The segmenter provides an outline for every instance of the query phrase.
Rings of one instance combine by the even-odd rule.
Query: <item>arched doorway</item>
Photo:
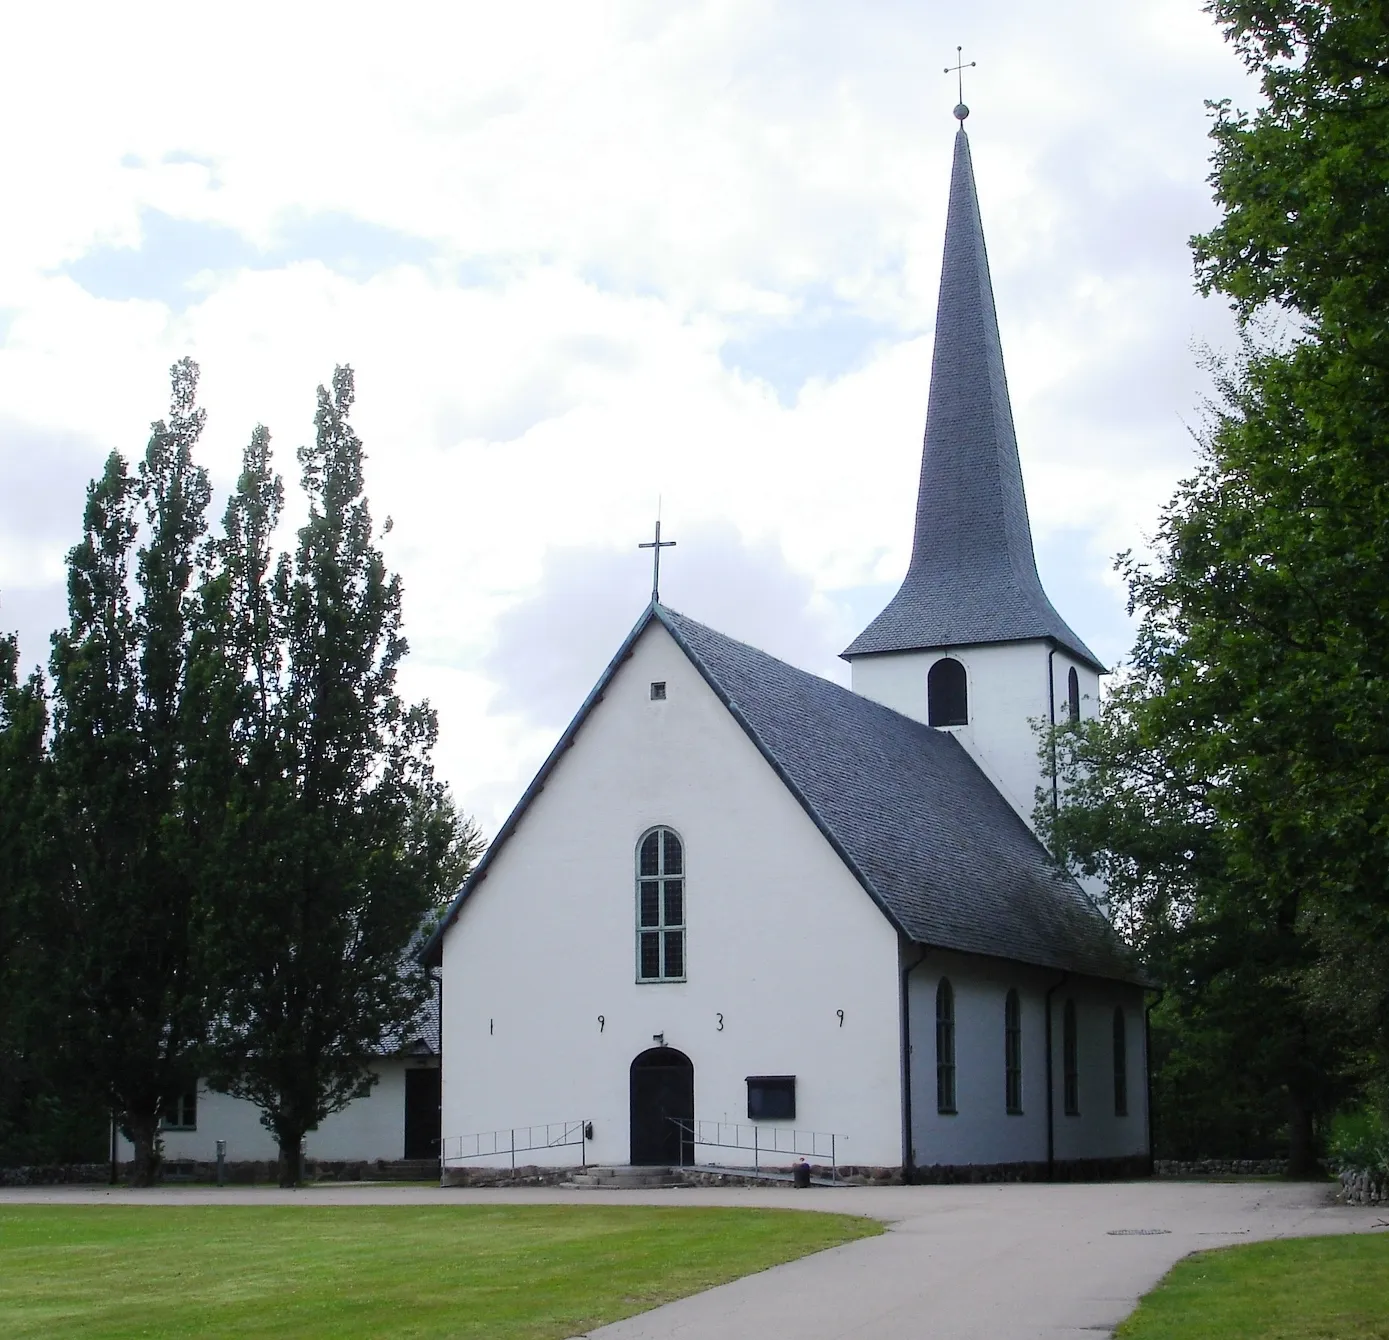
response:
[[[672,1048],[660,1047],[647,1050],[633,1060],[630,1071],[631,1165],[642,1166],[693,1163],[693,1138],[690,1132],[682,1136],[674,1118],[692,1124],[694,1116],[694,1075],[692,1062],[685,1054]]]

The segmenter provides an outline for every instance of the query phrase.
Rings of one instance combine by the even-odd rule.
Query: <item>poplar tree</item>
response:
[[[186,358],[171,368],[171,416],[154,424],[145,455],[134,478],[117,452],[88,490],[83,539],[68,555],[69,624],[55,637],[51,665],[54,688],[53,761],[63,865],[61,880],[64,953],[72,1010],[88,1028],[85,1060],[135,1149],[134,1181],[146,1185],[158,1175],[160,1113],[194,1078],[194,1054],[202,1039],[207,993],[197,964],[196,893],[198,874],[187,830],[182,784],[189,742],[185,712],[192,594],[210,490],[206,473],[192,461],[205,416],[196,406],[197,366]]]
[[[303,1136],[372,1085],[371,1061],[388,1038],[410,1023],[426,997],[426,980],[407,954],[457,867],[469,828],[457,820],[428,760],[438,730],[432,708],[402,702],[395,681],[406,646],[401,630],[401,586],[376,547],[363,481],[363,447],[348,421],[355,391],[351,369],[339,367],[329,390],[319,387],[315,442],[298,453],[309,513],[292,560],[272,564],[268,541],[281,504],[263,435],[253,440],[228,518],[217,599],[235,653],[242,714],[237,746],[240,765],[229,829],[237,887],[212,935],[220,967],[220,1010],[214,1029],[215,1083],[258,1105],[279,1146],[281,1184],[300,1181]]]

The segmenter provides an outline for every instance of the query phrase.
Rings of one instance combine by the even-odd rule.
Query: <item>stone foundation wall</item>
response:
[[[834,1180],[846,1185],[899,1185],[906,1181],[922,1184],[972,1184],[1014,1182],[1127,1180],[1149,1176],[1147,1157],[1135,1156],[1120,1159],[1058,1160],[1050,1171],[1045,1161],[989,1165],[937,1165],[914,1169],[905,1180],[901,1166],[844,1165],[836,1168]],[[514,1169],[451,1167],[445,1171],[444,1185],[457,1187],[554,1186],[564,1182],[581,1169],[570,1167],[558,1169],[531,1165]],[[758,1177],[751,1166],[715,1170],[696,1166],[671,1170],[671,1180],[694,1186],[767,1186],[767,1180]],[[812,1178],[830,1180],[832,1171],[828,1164],[811,1162]],[[790,1172],[780,1166],[775,1171]]]
[[[1150,1176],[1149,1161],[1143,1154],[1119,1158],[1068,1160],[1056,1160],[1049,1166],[1044,1160],[984,1165],[931,1165],[915,1169],[911,1181],[926,1184],[971,1184],[1017,1182],[1077,1182],[1131,1180]]]
[[[577,1167],[551,1168],[527,1165],[515,1168],[451,1167],[444,1170],[443,1186],[452,1187],[556,1186],[583,1170]]]

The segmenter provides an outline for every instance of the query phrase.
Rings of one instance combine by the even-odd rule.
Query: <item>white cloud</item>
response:
[[[255,422],[269,424],[285,475],[311,425],[314,387],[341,361],[355,366],[374,512],[395,519],[387,554],[406,579],[411,691],[432,696],[442,715],[441,770],[494,827],[552,740],[559,695],[574,699],[642,605],[649,571],[636,549],[664,496],[672,604],[821,671],[904,566],[910,539],[950,151],[953,47],[966,45],[971,133],[1032,511],[1046,576],[1088,606],[1062,610],[1081,635],[1120,644],[1124,617],[1107,558],[1141,539],[1192,454],[1188,431],[1201,385],[1190,344],[1228,338],[1224,312],[1193,297],[1185,237],[1210,225],[1203,98],[1252,95],[1234,58],[1189,0],[921,7],[891,0],[851,6],[814,0],[619,0],[582,6],[459,4],[245,4],[229,12],[177,5],[32,7],[11,19],[0,71],[0,117],[23,132],[0,141],[0,178],[14,207],[0,221],[0,442],[0,500],[38,485],[67,510],[60,529],[7,526],[0,544],[0,626],[21,606],[29,643],[63,612],[57,558],[78,532],[82,475],[114,444],[135,455],[166,402],[165,368],[185,352],[203,364],[207,463],[225,488]],[[552,660],[570,669],[548,686],[513,675],[515,646],[542,655],[544,612],[579,575],[589,584]]]

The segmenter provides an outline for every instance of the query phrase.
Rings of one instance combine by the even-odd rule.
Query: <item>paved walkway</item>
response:
[[[0,1189],[0,1205],[18,1203],[311,1203],[315,1204],[564,1203],[780,1206],[867,1215],[888,1222],[889,1232],[763,1272],[590,1333],[592,1340],[951,1340],[1090,1340],[1110,1332],[1176,1260],[1194,1250],[1259,1239],[1384,1229],[1389,1215],[1378,1210],[1338,1206],[1324,1184],[1138,1182],[1110,1184],[855,1188],[824,1190],[692,1188],[650,1192],[569,1192],[546,1189],[456,1190],[414,1187],[328,1185],[295,1192],[261,1189],[168,1188],[143,1192],[86,1188]]]

